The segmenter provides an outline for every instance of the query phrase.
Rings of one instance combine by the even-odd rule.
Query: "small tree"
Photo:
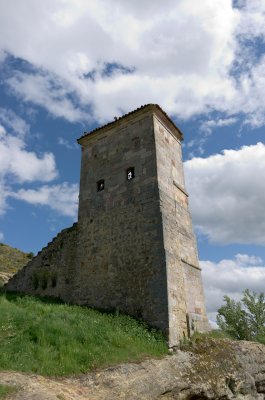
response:
[[[265,343],[265,297],[264,293],[257,294],[246,289],[243,293],[242,300],[237,302],[226,296],[223,297],[226,304],[222,306],[218,309],[217,322],[220,328],[227,333],[233,338],[241,340],[256,340]]]

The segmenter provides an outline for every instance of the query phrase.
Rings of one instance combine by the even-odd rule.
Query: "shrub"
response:
[[[225,305],[219,308],[217,318],[217,322],[221,329],[229,334],[232,338],[242,340],[255,340],[264,343],[265,341],[265,297],[264,293],[257,294],[246,289],[243,293],[242,300],[237,302],[227,296],[224,296]]]

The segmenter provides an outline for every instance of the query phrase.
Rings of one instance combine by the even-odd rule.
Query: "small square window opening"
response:
[[[104,190],[104,180],[99,180],[97,183],[97,190],[98,192]]]
[[[134,179],[135,176],[134,167],[130,167],[132,168],[128,168],[126,172],[127,178],[127,180],[131,180]]]

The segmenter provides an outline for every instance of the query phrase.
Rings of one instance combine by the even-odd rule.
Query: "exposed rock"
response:
[[[30,258],[32,257],[32,253],[25,253],[17,249],[2,243],[0,243],[0,287],[5,283],[20,269],[29,262]]]
[[[186,400],[205,400],[209,399],[224,400],[236,399],[241,400],[260,400],[265,399],[265,346],[257,343],[247,342],[233,342],[226,340],[209,340],[201,341],[192,346],[191,351],[178,351],[174,354],[159,360],[147,360],[139,364],[129,363],[76,377],[62,378],[50,378],[34,375],[29,375],[12,372],[0,372],[0,380],[2,384],[16,385],[19,389],[17,393],[13,394],[10,398],[14,400],[28,400],[32,399],[45,400],[99,400],[103,399],[112,400],[120,399],[133,400],[152,400],[156,399],[167,400],[171,399]]]
[[[5,272],[1,272],[0,270],[0,286],[1,286],[8,282],[8,280],[14,275],[11,273]]]

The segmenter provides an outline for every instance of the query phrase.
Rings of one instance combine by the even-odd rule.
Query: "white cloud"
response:
[[[12,110],[0,107],[0,122],[8,128],[11,129],[14,134],[23,138],[29,131],[29,126],[22,118],[15,114]]]
[[[25,74],[27,73],[16,72],[13,77],[9,78],[7,82],[17,95],[22,96],[25,101],[29,101],[45,108],[53,115],[59,117],[63,117],[72,122],[80,120],[88,120],[88,117],[84,113],[74,106],[69,97],[71,93],[71,89],[67,90],[67,83],[62,82],[59,78],[47,73]]]
[[[190,201],[193,221],[198,232],[208,237],[210,241],[222,244],[234,243],[253,244],[265,245],[265,192],[264,188],[265,164],[265,145],[261,143],[250,146],[245,146],[238,150],[224,150],[222,154],[218,154],[205,158],[194,158],[184,163],[187,187],[190,194]]]
[[[31,63],[35,68],[35,72],[26,73],[17,71],[10,76],[8,83],[24,100],[33,102],[45,108],[55,116],[64,117],[71,121],[86,120],[91,116],[100,122],[118,115],[144,103],[157,102],[171,114],[185,118],[214,109],[228,114],[242,112],[260,116],[265,109],[265,104],[261,97],[260,83],[263,78],[263,61],[250,57],[246,64],[247,54],[244,38],[263,37],[263,7],[258,0],[247,1],[247,6],[240,9],[232,8],[232,0],[201,0],[198,4],[192,0],[140,2],[108,1],[103,0],[93,1],[48,0],[43,4],[30,0],[22,6],[20,2],[3,0],[3,12],[0,17],[1,30],[0,45],[4,50]],[[236,76],[230,72],[236,63],[241,65]],[[255,23],[259,26],[254,31]]]
[[[4,214],[8,208],[7,200],[9,192],[9,189],[6,185],[4,179],[0,177],[0,216]]]
[[[0,108],[0,120],[4,124],[0,126],[0,215],[4,214],[8,208],[8,198],[13,198],[24,201],[36,205],[46,206],[57,212],[57,214],[73,217],[76,217],[77,211],[78,189],[78,184],[73,184],[63,183],[55,185],[45,185],[38,188],[29,189],[21,188],[21,185],[27,183],[36,184],[36,182],[52,182],[58,175],[54,154],[49,153],[38,154],[27,149],[27,135],[30,129],[29,125],[22,119],[9,109],[4,109]],[[65,145],[69,143],[61,138],[61,144]],[[6,128],[10,129],[13,133],[8,133]]]
[[[57,175],[55,160],[52,153],[45,153],[39,156],[35,153],[27,150],[25,141],[18,137],[6,133],[2,126],[2,134],[0,137],[0,177],[5,180],[9,177],[13,180],[20,183],[26,182],[39,181],[47,182],[53,180]]]
[[[12,197],[17,199],[22,200],[28,203],[41,206],[46,206],[54,210],[59,214],[66,216],[75,217],[77,216],[78,201],[78,197],[79,189],[77,184],[62,183],[62,184],[47,186],[49,185],[45,185],[37,189],[21,189],[17,192],[11,194]]]
[[[245,289],[249,289],[258,293],[264,292],[265,272],[265,267],[263,261],[259,257],[251,256],[244,254],[238,254],[232,259],[224,259],[217,263],[209,261],[199,261],[202,268],[202,274],[204,285],[206,300],[206,305],[209,318],[213,321],[215,320],[217,309],[223,304],[223,296],[226,295],[238,301],[242,296],[242,291]]]
[[[0,64],[4,62],[6,58],[7,54],[1,49],[0,50]]]
[[[260,0],[245,0],[243,6],[241,9],[241,19],[240,23],[238,27],[238,31],[242,34],[243,33],[250,39],[261,36],[265,38],[265,28],[264,24],[265,12],[265,5],[264,1]]]
[[[4,238],[4,235],[1,231],[0,233],[0,240],[1,242]]]
[[[235,117],[228,117],[230,118],[226,118],[212,119],[202,122],[199,128],[201,135],[197,135],[191,140],[186,144],[187,148],[191,148],[196,149],[196,154],[203,155],[205,151],[204,147],[209,137],[214,129],[227,126],[231,126],[239,120]],[[194,153],[193,151],[189,153],[189,158],[193,158],[194,157]]]
[[[231,118],[220,118],[215,120],[213,119],[203,122],[200,127],[200,130],[206,134],[206,135],[210,135],[211,134],[213,129],[226,126],[230,126],[237,122],[237,118],[233,117],[229,117]]]
[[[240,111],[246,114],[246,123],[247,123],[254,127],[258,127],[265,124],[265,119],[264,115],[265,109],[265,104],[264,93],[262,89],[265,84],[265,56],[262,56],[256,64],[249,70],[241,74],[240,78],[238,80],[238,90],[239,92],[237,98],[233,104],[231,104],[230,111],[231,113]]]
[[[8,198],[13,189],[13,185],[20,185],[27,182],[49,182],[58,176],[54,155],[51,153],[37,154],[27,149],[26,138],[29,128],[28,124],[21,118],[12,111],[8,109],[0,108],[0,120],[3,125],[0,125],[0,215],[4,214],[8,207]],[[13,133],[8,133],[6,129],[7,128]]]
[[[69,141],[61,137],[58,137],[58,144],[70,150],[77,149],[78,149],[78,147],[76,143],[71,144],[70,142],[69,144]]]

